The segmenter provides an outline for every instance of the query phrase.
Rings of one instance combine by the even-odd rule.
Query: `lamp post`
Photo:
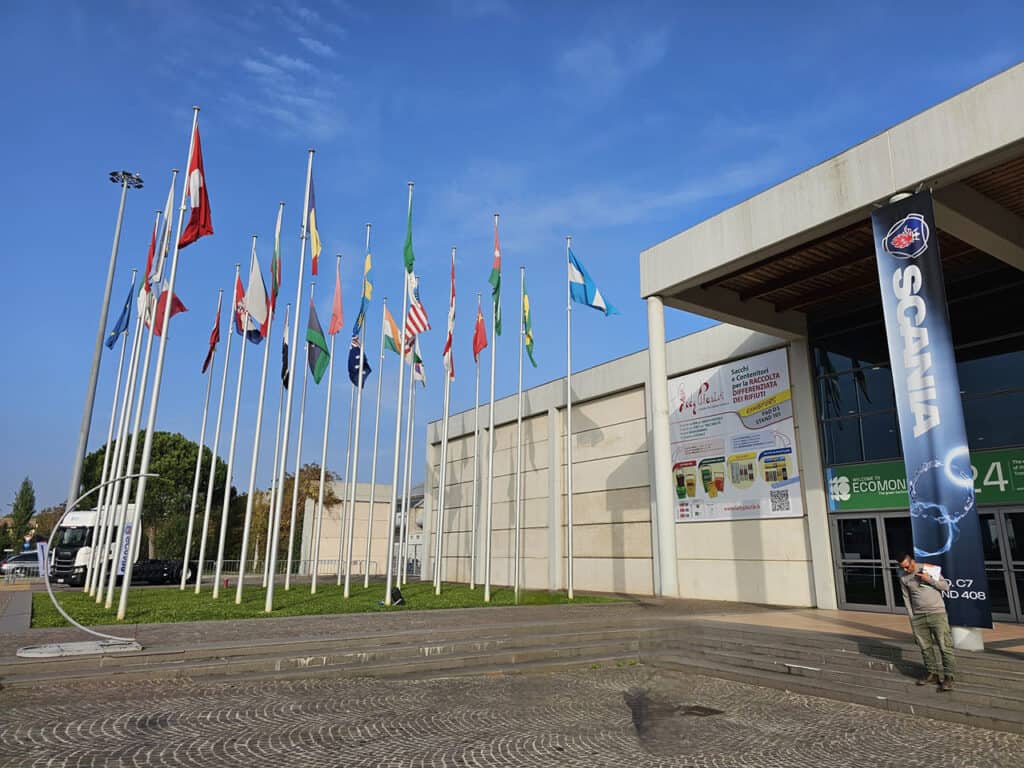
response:
[[[121,185],[121,195],[101,310],[80,429],[79,439],[73,464],[70,483],[66,499],[71,500],[78,498],[82,467],[87,447],[95,396],[102,346],[105,336],[109,304],[112,288],[127,193],[127,189],[142,189],[143,181],[140,175],[123,170],[109,172],[110,182]]]

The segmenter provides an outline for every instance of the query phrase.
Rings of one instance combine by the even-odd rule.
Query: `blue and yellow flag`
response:
[[[312,260],[311,264],[312,274],[315,277],[318,273],[318,262],[322,247],[317,225],[316,212],[315,191],[312,176],[310,176],[309,197],[307,211],[307,231],[310,239]]]
[[[352,334],[354,338],[360,335],[365,319],[365,313],[372,296],[373,285],[370,278],[370,274],[372,269],[372,258],[371,253],[367,252],[364,262],[364,269],[362,295],[359,309],[353,329]]]

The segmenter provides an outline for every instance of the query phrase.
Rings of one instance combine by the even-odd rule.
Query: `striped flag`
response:
[[[400,331],[394,319],[389,310],[385,306],[384,315],[384,325],[383,329],[384,335],[384,347],[399,355],[400,353],[399,345]]]
[[[328,367],[330,360],[329,348],[317,315],[314,304],[311,299],[310,304],[308,325],[306,334],[308,362],[310,371],[313,375],[315,383],[319,384]]]
[[[414,380],[420,383],[422,387],[426,387],[425,367],[420,352],[419,342],[417,338],[413,344],[412,355],[412,368]]]
[[[501,309],[500,298],[501,276],[501,254],[498,230],[497,217],[496,215],[494,234],[494,259],[491,272],[488,281],[492,287],[493,310],[494,324],[494,331],[496,335],[501,335]]]
[[[420,300],[418,279],[414,273],[408,272],[410,302],[406,319],[407,338],[407,344],[411,343],[411,339],[431,328],[427,314]]]
[[[258,344],[268,335],[270,316],[268,310],[268,300],[266,288],[254,249],[250,269],[250,273],[247,287],[244,297],[245,310],[249,318],[247,338],[251,341]]]
[[[215,323],[209,337],[209,346],[208,351],[203,363],[201,372],[205,374],[211,362],[212,362],[216,347],[220,340],[220,327],[221,305],[219,301],[215,319]]]
[[[606,300],[583,265],[570,248],[568,248],[570,293],[572,301],[597,309],[606,315],[619,314],[618,310]]]
[[[270,269],[271,275],[270,308],[272,312],[276,306],[276,301],[281,285],[282,273],[280,240],[283,210],[283,206],[279,206],[278,214],[275,229],[273,254]]]
[[[533,367],[537,368],[533,353],[534,343],[532,331],[532,319],[529,296],[526,290],[525,279],[523,285],[523,314],[524,346]]]
[[[361,331],[365,321],[365,313],[372,296],[373,285],[370,278],[370,274],[372,269],[372,260],[371,253],[367,252],[364,261],[364,265],[362,291],[360,306],[355,323],[353,327],[353,336],[357,336]]]
[[[312,176],[310,176],[309,196],[307,210],[307,231],[310,239],[311,255],[311,268],[313,277],[318,274],[318,262],[322,247],[317,224],[315,194]]]
[[[453,332],[455,320],[455,313],[456,309],[455,302],[456,298],[455,281],[455,251],[453,247],[452,253],[451,272],[450,303],[448,317],[447,332],[447,336],[443,351],[443,355],[444,365],[450,379],[455,379],[453,355]]]

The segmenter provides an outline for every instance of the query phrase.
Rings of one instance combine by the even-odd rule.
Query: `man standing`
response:
[[[921,651],[926,668],[926,675],[917,681],[917,685],[940,684],[940,691],[952,691],[955,672],[955,662],[952,637],[942,593],[950,588],[950,583],[942,575],[937,567],[918,564],[911,553],[902,555],[899,563],[904,572],[900,579],[904,603],[909,614],[914,637]],[[936,650],[941,657],[941,668],[936,657]]]

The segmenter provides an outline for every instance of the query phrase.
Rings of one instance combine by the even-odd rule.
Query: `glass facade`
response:
[[[870,363],[827,351],[819,345],[814,352],[818,405],[825,465],[832,465],[899,458],[902,456],[891,372],[888,363]],[[1018,417],[1024,410],[1024,350],[1020,350],[957,362],[969,447],[974,450],[1024,445],[1024,420]]]

